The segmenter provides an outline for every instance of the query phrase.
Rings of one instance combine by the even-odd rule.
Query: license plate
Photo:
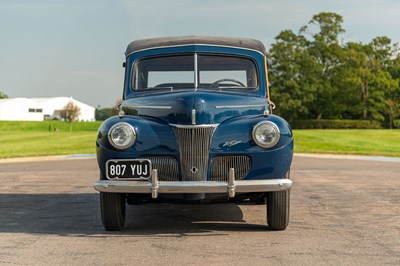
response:
[[[136,160],[111,160],[107,161],[106,165],[107,177],[111,179],[146,179],[150,178],[151,172],[151,164],[150,160],[144,159],[140,159]]]

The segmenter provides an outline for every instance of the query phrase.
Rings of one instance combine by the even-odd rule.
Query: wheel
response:
[[[107,231],[118,231],[122,229],[125,223],[126,211],[126,195],[119,193],[114,193],[100,192],[100,202],[102,222],[104,227]]]
[[[285,230],[288,225],[289,221],[290,199],[290,190],[270,192],[267,195],[267,222],[270,228],[274,230]]]
[[[289,190],[272,192],[267,193],[267,222],[270,228],[274,230],[285,230],[288,225],[289,221],[290,205],[290,188]],[[290,179],[290,171],[288,171],[283,178]]]

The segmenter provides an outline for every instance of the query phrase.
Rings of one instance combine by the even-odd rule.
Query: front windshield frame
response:
[[[261,81],[257,61],[252,57],[233,54],[198,53],[185,53],[150,56],[141,58],[135,61],[131,71],[132,78],[131,81],[131,89],[133,92],[189,90],[196,90],[200,89],[221,91],[225,90],[230,91],[254,91],[259,90]],[[153,60],[156,62],[159,60],[184,58],[192,60],[181,64],[186,64],[187,72],[193,72],[189,75],[193,78],[188,80],[189,74],[182,70],[178,65],[173,65],[170,70],[162,70],[165,72],[182,71],[185,77],[185,82],[182,80],[182,86],[178,87],[167,83],[161,83],[153,86],[147,79],[147,86],[140,86],[139,78],[144,72],[139,73],[140,64],[149,60]],[[216,76],[217,72],[223,72],[237,75],[241,77],[241,82],[236,82],[235,79],[229,77],[216,80],[214,82],[202,82],[203,75],[208,71]],[[210,60],[214,59],[218,62],[219,58],[221,63],[224,60],[233,61],[224,70],[224,63],[218,66],[214,65],[209,71],[202,63],[207,58]],[[221,80],[226,84],[214,84],[217,80]],[[147,69],[146,76],[146,80],[150,73]],[[234,64],[236,60],[240,64]],[[192,63],[192,66],[188,66]]]

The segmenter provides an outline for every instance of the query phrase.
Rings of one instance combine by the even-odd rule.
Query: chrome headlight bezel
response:
[[[280,138],[280,131],[278,126],[274,123],[270,121],[262,121],[258,123],[253,127],[252,136],[253,140],[256,144],[258,146],[262,148],[271,148],[273,147],[279,142]],[[274,139],[269,142],[261,142],[257,136],[259,133],[261,129],[262,131],[264,127],[264,131],[268,128],[276,135],[272,137]]]
[[[129,124],[125,122],[118,122],[111,127],[108,132],[108,139],[110,143],[114,148],[121,149],[121,150],[126,149],[130,147],[135,143],[136,139],[136,132],[132,125]],[[114,138],[113,133],[117,133],[114,131],[121,129],[126,135],[127,140],[124,141],[120,144],[117,143]]]

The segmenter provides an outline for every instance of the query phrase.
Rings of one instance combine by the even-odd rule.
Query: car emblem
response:
[[[189,170],[194,174],[196,174],[198,172],[198,168],[197,167],[193,167]]]
[[[231,147],[240,143],[241,143],[241,141],[233,140],[232,141],[228,141],[224,143],[223,147],[227,147],[225,146]]]

